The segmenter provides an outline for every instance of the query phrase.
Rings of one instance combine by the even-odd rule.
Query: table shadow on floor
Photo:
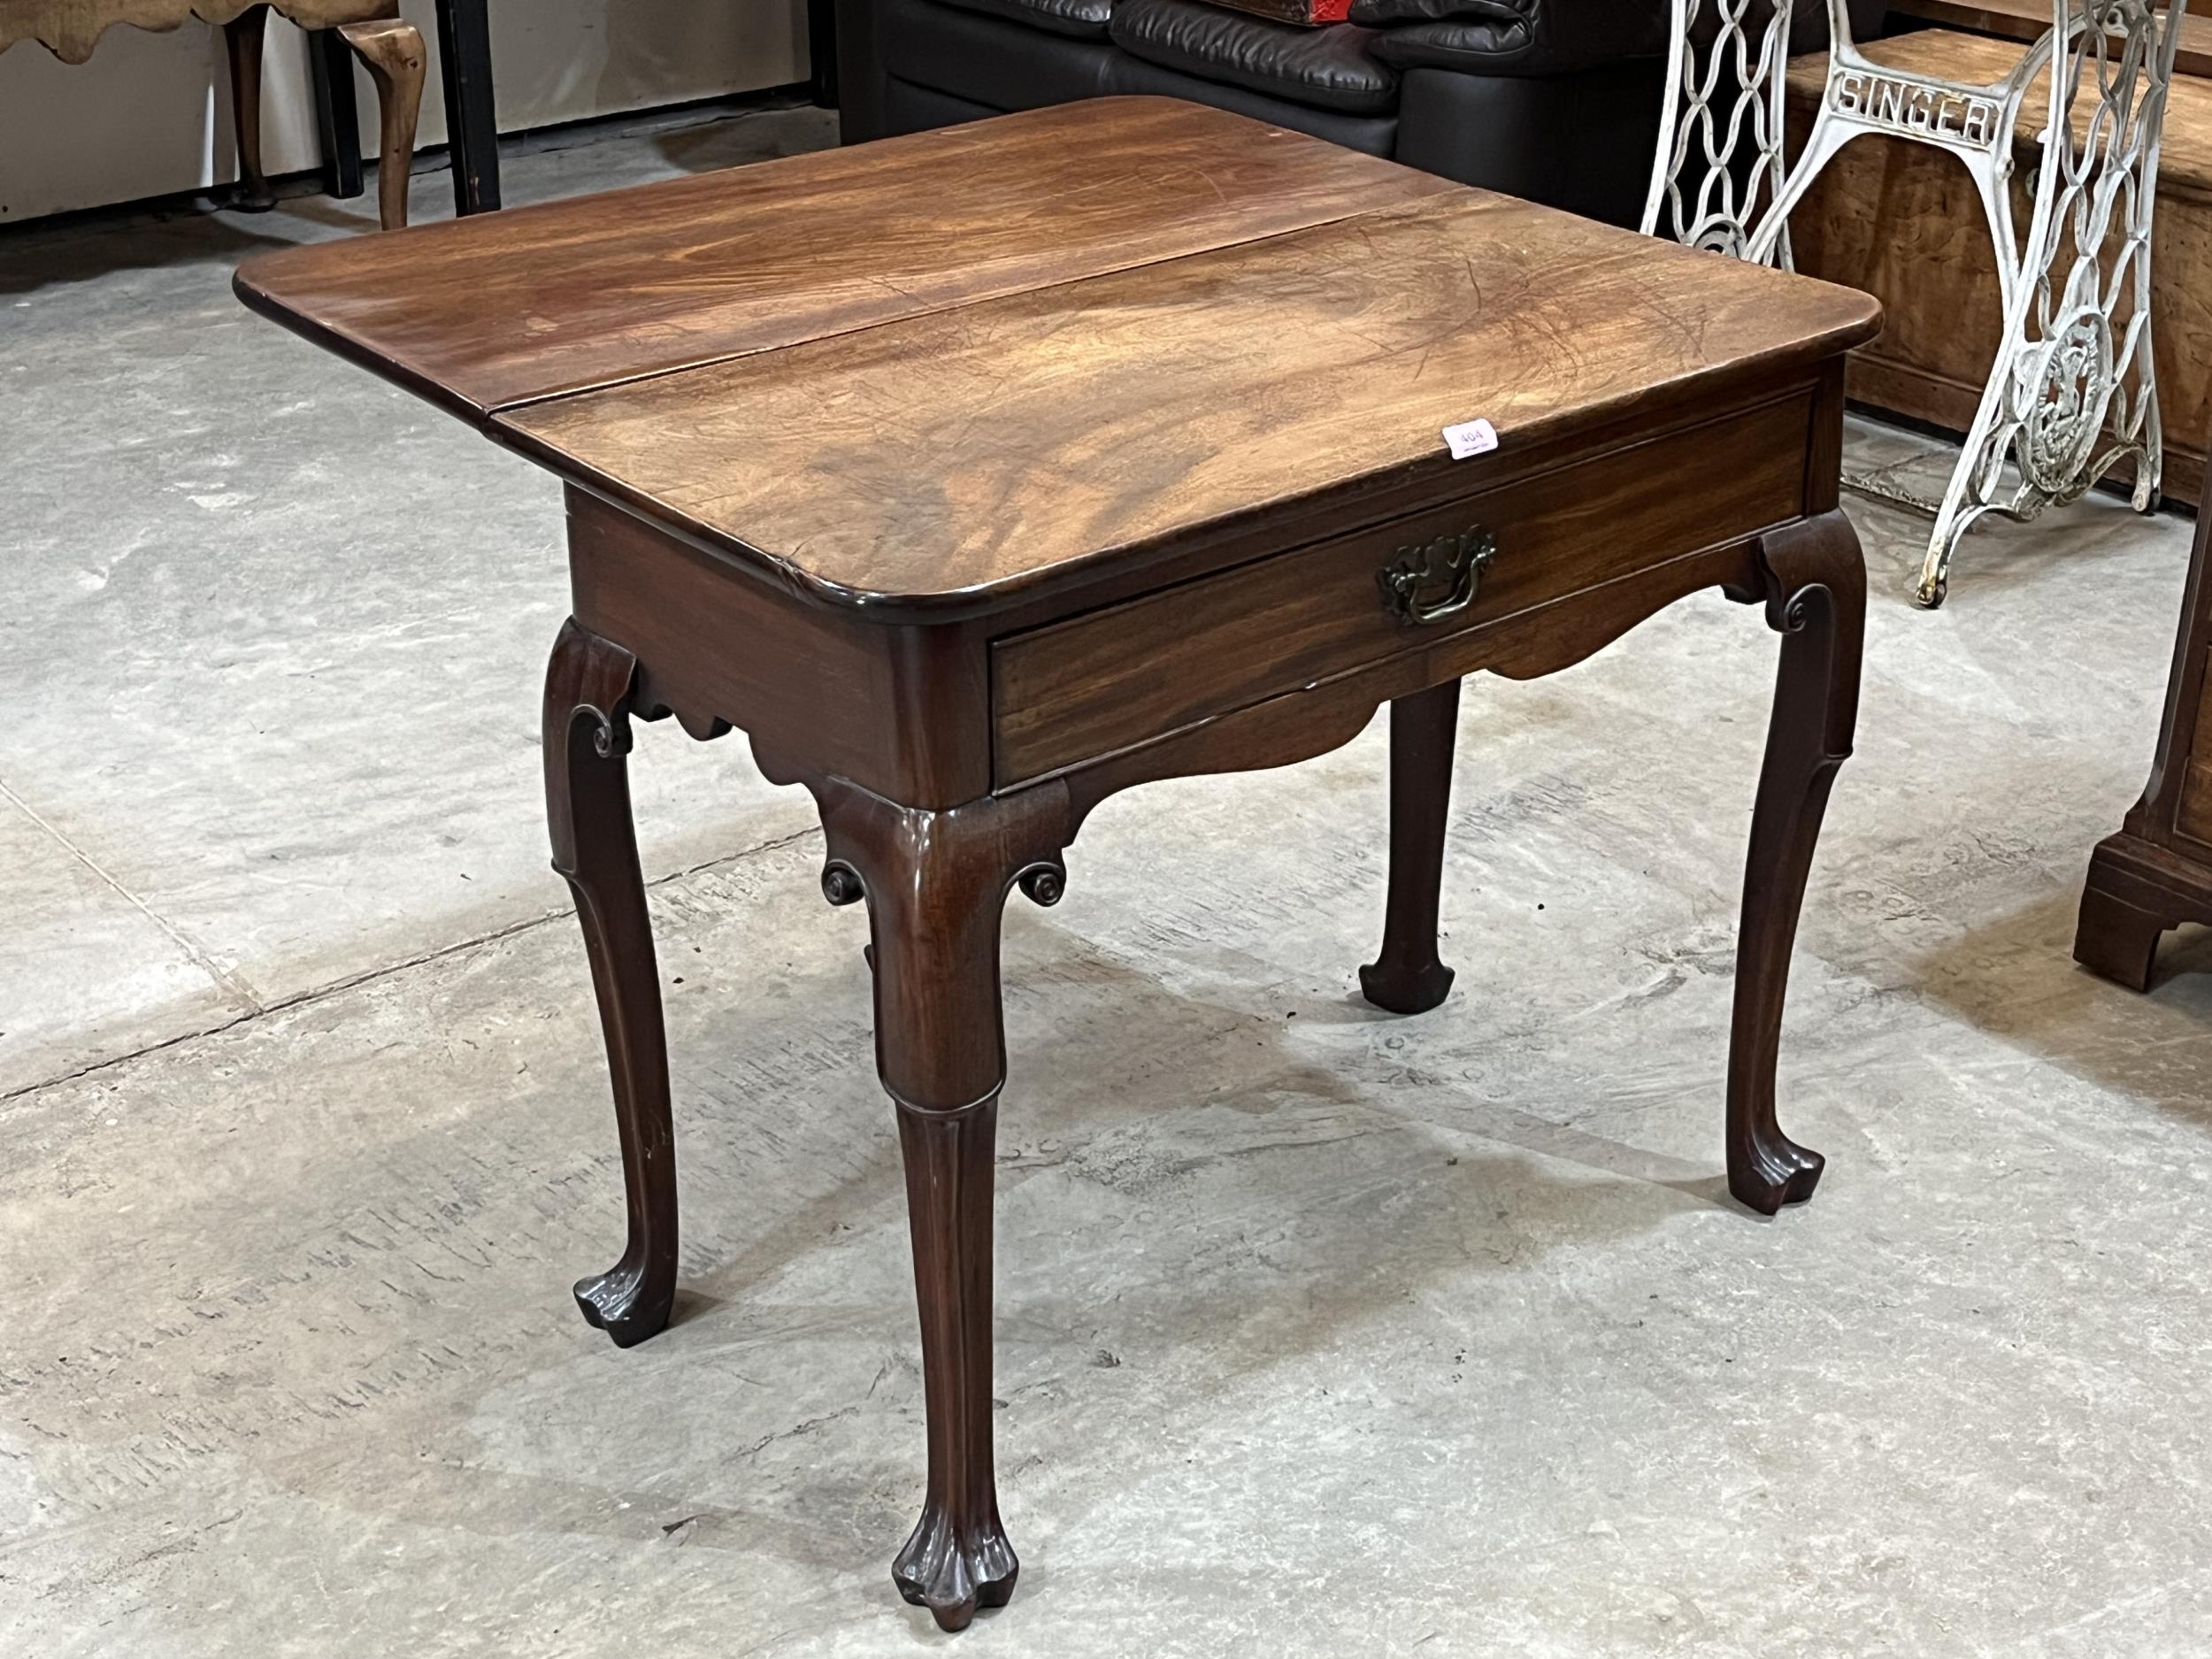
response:
[[[1322,1353],[1356,1351],[1384,1295],[1394,1308],[1453,1284],[1525,1276],[1554,1249],[1582,1250],[1644,1233],[1703,1199],[1666,1182],[1567,1172],[1576,1163],[1441,1128],[1343,1069],[1312,1064],[1275,1018],[1173,990],[1061,934],[1049,958],[1010,964],[1010,1001],[1021,1008],[1024,984],[1048,989],[1057,1015],[1050,1043],[1019,1018],[999,1151],[996,1324],[1005,1395],[1086,1388],[1102,1353],[1179,1358],[1217,1379],[1246,1377]],[[376,1454],[383,1472],[366,1479],[357,1459],[327,1491],[313,1479],[314,1459],[269,1472],[319,1502],[374,1506],[414,1525],[569,1532],[647,1540],[673,1516],[694,1548],[773,1551],[808,1571],[875,1575],[919,1490],[918,1372],[904,1283],[883,1301],[810,1302],[803,1287],[852,1278],[835,1260],[856,1232],[879,1256],[892,1237],[903,1275],[904,1191],[889,1107],[864,1121],[838,1108],[844,1128],[873,1136],[839,1183],[786,1210],[708,1269],[686,1272],[687,1318],[649,1344],[618,1356],[577,1321],[565,1354],[541,1351],[533,1373],[487,1379],[436,1406],[435,1479],[402,1451]],[[791,1431],[775,1414],[826,1368],[863,1378],[881,1350],[892,1354],[891,1402],[810,1404],[810,1460],[768,1499],[746,1501],[748,1452]],[[726,1449],[682,1480],[636,1481],[657,1423],[714,1423]],[[531,1424],[530,1442],[567,1472],[507,1467],[475,1430],[501,1422]],[[849,1408],[916,1419],[912,1447],[887,1456],[868,1428],[838,1430]],[[610,1436],[594,1390],[619,1387],[625,1426]],[[744,1193],[688,1190],[692,1209],[743,1205]],[[679,1122],[681,1141],[746,1129]],[[1154,1033],[1149,1050],[1130,1056],[1129,1033]],[[881,1260],[863,1266],[856,1282],[877,1285]],[[601,1379],[579,1392],[578,1366]]]
[[[2071,949],[2079,900],[2078,893],[2061,891],[1966,932],[1950,944],[1919,959],[1920,994],[1970,1025],[2058,1065],[2084,1080],[2149,1102],[2212,1133],[2212,931],[2192,928],[2165,934],[2150,990],[2141,994],[2105,979],[2072,961]]]

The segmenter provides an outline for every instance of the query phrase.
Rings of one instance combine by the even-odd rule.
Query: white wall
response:
[[[87,65],[65,66],[36,42],[24,42],[0,56],[0,223],[196,188],[235,177],[227,67],[219,30],[195,22],[165,35],[120,27],[109,31]],[[806,78],[804,0],[489,0],[498,126],[511,131],[799,81]],[[273,176],[319,165],[303,35],[273,18],[264,71],[264,165]],[[420,27],[432,52],[419,142],[442,142],[445,128],[438,70],[434,0],[402,0],[402,12]],[[365,154],[374,155],[376,106],[373,88],[356,68]]]

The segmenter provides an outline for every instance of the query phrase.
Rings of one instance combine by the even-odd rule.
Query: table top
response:
[[[506,213],[260,257],[238,275],[246,303],[462,414],[555,470],[826,603],[949,612],[1025,597],[1230,526],[1293,514],[1379,481],[1465,483],[1540,442],[1738,387],[1778,383],[1876,333],[1878,304],[1860,293],[1680,248],[1444,180],[1218,111],[1156,98],[1106,99]],[[1495,453],[1454,462],[1440,429],[1480,417],[1496,429]]]
[[[1452,189],[1448,181],[1193,105],[1150,98],[1098,101],[412,228],[404,233],[280,250],[250,261],[238,280],[245,302],[472,420],[526,403],[788,346],[915,315],[1298,229]]]

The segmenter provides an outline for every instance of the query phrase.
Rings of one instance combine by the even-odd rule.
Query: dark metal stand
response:
[[[351,55],[337,32],[326,28],[309,35],[309,58],[319,146],[323,165],[325,195],[343,200],[359,196],[365,188],[358,130],[357,97]]]
[[[438,0],[438,28],[457,211],[462,216],[501,207],[497,135],[494,108],[491,51],[486,0]]]
[[[501,200],[487,0],[438,0],[438,35],[457,212],[462,215],[498,209]],[[357,134],[357,112],[351,60],[343,42],[334,31],[324,30],[311,35],[310,57],[326,194],[342,199],[358,196],[365,188]],[[830,61],[833,92],[833,33]]]
[[[809,91],[810,102],[818,107],[833,109],[839,108],[839,89],[837,70],[837,34],[835,0],[808,0],[807,10],[810,71]]]

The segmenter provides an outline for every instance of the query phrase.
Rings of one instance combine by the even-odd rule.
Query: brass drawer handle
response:
[[[1376,574],[1385,609],[1404,625],[1429,624],[1447,618],[1471,605],[1479,589],[1481,572],[1496,554],[1495,538],[1489,530],[1478,525],[1456,536],[1440,536],[1425,544],[1401,547],[1392,560],[1381,566]],[[1441,597],[1425,602],[1422,592],[1448,576],[1452,585]]]

